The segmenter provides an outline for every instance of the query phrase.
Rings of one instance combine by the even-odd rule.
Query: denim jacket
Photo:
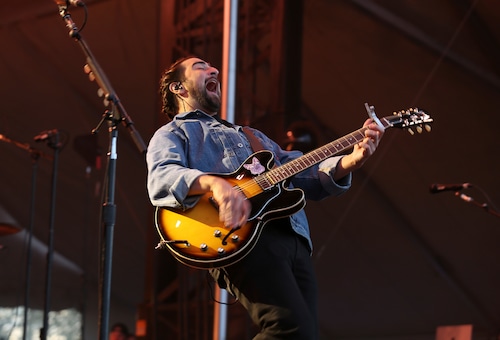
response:
[[[179,114],[170,122],[158,129],[150,140],[146,157],[148,168],[147,186],[150,200],[154,206],[171,207],[185,210],[191,208],[197,203],[199,196],[188,196],[189,189],[194,180],[202,174],[211,173],[229,174],[235,171],[253,152],[252,148],[243,131],[241,126],[228,127],[216,119],[197,109],[196,111]],[[302,189],[305,193],[306,199],[319,200],[332,195],[339,195],[346,191],[351,185],[351,174],[336,182],[332,179],[337,164],[342,156],[336,156],[327,159],[316,165],[294,176],[291,181],[291,186]],[[260,141],[264,148],[273,152],[275,162],[278,166],[301,156],[301,151],[285,151],[277,144],[261,132],[255,129],[251,129],[254,134]],[[312,246],[306,214],[303,209],[291,216],[291,224],[294,231],[298,234],[306,238],[312,251]]]

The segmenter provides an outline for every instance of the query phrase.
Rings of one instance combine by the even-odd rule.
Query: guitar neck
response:
[[[255,178],[258,183],[266,189],[291,177],[317,164],[326,159],[344,152],[363,140],[365,137],[366,126],[362,128],[307,153],[300,157],[273,169],[259,176],[259,179]],[[385,118],[381,118],[380,121],[385,128],[391,127],[391,123]]]

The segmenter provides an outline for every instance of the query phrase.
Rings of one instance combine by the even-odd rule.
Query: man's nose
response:
[[[218,69],[214,67],[210,67],[209,72],[209,74],[217,77],[219,75],[219,71]]]

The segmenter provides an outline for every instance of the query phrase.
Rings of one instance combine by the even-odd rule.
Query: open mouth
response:
[[[210,92],[216,92],[218,83],[216,79],[210,79],[206,84],[206,89]]]

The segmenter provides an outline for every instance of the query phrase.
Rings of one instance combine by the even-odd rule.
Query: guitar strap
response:
[[[245,127],[242,127],[244,133],[249,141],[254,152],[260,151],[265,149],[261,142],[259,140],[252,132],[248,126],[243,126]]]
[[[265,149],[261,142],[258,139],[252,132],[250,128],[247,126],[243,126],[242,129],[250,143],[254,153],[255,152],[260,151]],[[221,118],[217,115],[214,116],[214,118],[225,126],[234,128],[234,125],[228,122]]]
[[[245,126],[242,129],[250,143],[253,150],[253,152],[261,151],[262,150],[266,150],[265,148],[260,141],[252,132],[249,127]],[[274,163],[272,167],[273,169],[277,166],[275,162],[272,163]]]

